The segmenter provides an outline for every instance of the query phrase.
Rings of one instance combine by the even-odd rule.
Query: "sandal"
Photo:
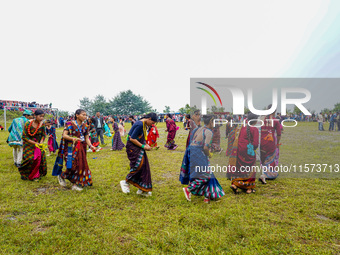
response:
[[[239,193],[238,190],[237,186],[235,189],[233,186],[230,186],[230,187],[233,191],[235,195]]]

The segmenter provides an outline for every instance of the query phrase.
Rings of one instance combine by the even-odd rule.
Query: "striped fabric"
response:
[[[22,140],[23,131],[25,123],[29,121],[28,120],[26,117],[23,116],[15,119],[14,119],[11,125],[8,130],[10,133],[8,138],[8,142],[9,146],[19,145],[21,146],[23,145]]]
[[[45,135],[45,127],[43,124],[35,135],[36,136],[30,136],[28,133],[29,123],[31,122],[27,121],[24,126],[23,137],[22,135],[23,143],[23,160],[20,168],[19,169],[20,174],[24,178],[29,179],[28,178],[32,171],[34,166],[34,157],[35,145],[29,143],[28,140],[32,140],[36,142],[40,142],[43,137],[44,139]],[[42,149],[41,154],[39,170],[40,176],[45,176],[47,173],[47,164],[46,160],[45,151],[43,150]],[[36,129],[32,126],[31,127],[30,133],[32,134],[34,133]]]

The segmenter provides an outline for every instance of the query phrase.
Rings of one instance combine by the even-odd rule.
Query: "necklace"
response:
[[[31,121],[28,128],[28,134],[33,137],[34,136],[35,136],[39,129],[40,129],[41,125],[39,122],[38,126],[33,134],[31,134],[30,130],[32,126],[33,121]]]
[[[80,136],[80,138],[82,142],[85,141],[85,140],[82,129],[81,130],[82,125],[81,123],[81,128],[79,125],[77,120],[75,121],[79,130]]]

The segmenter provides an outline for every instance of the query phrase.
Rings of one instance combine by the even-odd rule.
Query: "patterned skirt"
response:
[[[209,178],[195,179],[191,181],[188,187],[188,189],[193,195],[204,196],[205,198],[214,199],[220,198],[225,195],[223,189],[219,183],[216,178],[212,177],[214,178]]]
[[[38,159],[34,160],[34,154],[36,147],[36,146],[31,144],[27,142],[23,142],[23,160],[20,168],[18,169],[21,175],[24,179],[29,179],[29,177],[36,166],[39,165],[39,176],[45,176],[47,173],[47,168],[46,155],[44,150],[41,151],[41,155]],[[38,160],[41,162],[36,162]]]
[[[74,157],[72,163],[72,168],[68,169],[66,167],[66,170],[62,172],[60,176],[64,179],[68,179],[71,183],[84,187],[88,186],[92,186],[92,174],[88,166],[86,155],[86,143],[84,142],[82,143],[78,143],[80,144],[73,149],[75,150],[79,150],[75,153],[72,154],[76,156]]]
[[[119,132],[115,132],[115,133],[112,140],[112,150],[122,150],[125,146],[126,145],[122,142],[121,137]]]
[[[275,171],[275,167],[278,166],[279,156],[279,149],[277,148],[271,155],[267,155],[265,156],[263,162],[261,159],[261,165],[263,174],[265,174],[267,179],[273,180],[277,178],[279,174],[279,172],[277,171]]]
[[[53,137],[49,137],[48,142],[48,148],[50,152],[56,152],[58,149],[58,144],[56,140],[57,139]]]
[[[166,142],[165,147],[170,148],[170,149],[176,146],[174,139],[176,135],[176,131],[177,130],[168,132],[167,139],[167,144]]]
[[[130,141],[128,141],[126,145],[126,149],[128,158],[130,161],[130,171],[126,178],[126,182],[130,183],[131,184],[145,192],[152,191],[152,185],[150,168],[147,156],[144,149],[139,148]]]

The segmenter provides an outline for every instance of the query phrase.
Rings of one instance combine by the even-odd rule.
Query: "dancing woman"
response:
[[[47,168],[46,157],[43,142],[46,136],[45,125],[43,124],[44,114],[43,110],[37,109],[34,114],[34,120],[26,122],[24,127],[22,139],[23,139],[23,160],[19,170],[22,180],[38,180],[41,176],[45,176],[47,173]]]
[[[205,126],[197,128],[193,130],[190,144],[186,151],[181,168],[180,179],[182,184],[189,184],[187,188],[183,188],[184,193],[187,200],[191,202],[191,195],[203,196],[205,197],[204,202],[208,204],[210,200],[220,198],[225,195],[224,191],[210,169],[210,165],[209,156],[211,155],[209,150],[212,142],[212,130],[214,115],[207,115],[203,117]]]
[[[120,183],[123,193],[129,193],[130,191],[129,183],[138,188],[137,194],[145,196],[151,196],[152,186],[151,175],[150,168],[146,151],[150,151],[151,147],[146,143],[147,135],[147,127],[152,125],[156,123],[158,118],[156,113],[149,113],[140,120],[136,121],[129,132],[127,140],[126,149],[127,155],[130,162],[130,171],[125,180],[120,181]]]
[[[157,145],[157,138],[159,138],[159,135],[158,130],[155,124],[154,124],[150,127],[149,127],[147,139],[147,143],[151,148],[155,148],[156,150],[160,148]]]
[[[226,152],[226,156],[229,157],[231,154],[233,145],[235,138],[235,132],[238,126],[239,125],[235,124],[231,125],[232,116],[228,116],[227,121],[228,121],[226,125],[226,137],[228,137],[228,144]]]
[[[189,131],[186,143],[186,149],[189,145],[191,132],[191,124],[192,126],[191,122],[192,122],[190,114],[186,114],[185,119],[186,117],[186,123],[185,130],[189,130]]]
[[[82,191],[83,187],[92,186],[92,175],[90,170],[88,166],[86,155],[86,149],[87,145],[90,146],[90,149],[95,150],[96,149],[91,143],[89,139],[89,127],[84,123],[87,117],[85,110],[79,109],[75,112],[75,120],[67,122],[62,137],[60,144],[59,152],[55,164],[52,175],[54,176],[58,176],[58,180],[60,185],[65,187],[66,183],[65,179],[68,179],[73,185],[71,190]],[[63,160],[65,160],[66,170],[62,172]]]
[[[114,135],[112,141],[112,146],[111,150],[115,150],[114,151],[118,150],[122,150],[125,146],[121,139],[121,135],[119,131],[119,127],[117,123],[117,119],[112,119],[112,124],[114,132]]]
[[[167,142],[164,146],[170,150],[174,150],[179,146],[177,145],[176,145],[174,140],[176,135],[177,127],[173,119],[171,114],[167,114],[165,115],[166,121],[165,119],[167,129],[166,130],[167,133],[168,131]]]
[[[256,161],[256,156],[255,151],[259,144],[259,133],[257,128],[251,125],[256,125],[258,116],[254,114],[250,113],[248,116],[247,121],[248,125],[245,127],[240,127],[236,130],[234,142],[231,155],[229,159],[229,168],[233,170],[231,172],[230,170],[231,188],[236,195],[239,188],[245,191],[249,194],[255,192],[255,188],[256,172],[254,168]]]
[[[119,124],[118,124],[120,135],[121,137],[125,135],[126,129],[125,131],[125,126],[124,119],[121,117],[119,121]]]
[[[264,124],[261,128],[260,154],[262,173],[259,179],[263,184],[267,184],[266,179],[273,180],[278,177],[278,171],[275,170],[275,167],[278,166],[279,156],[279,150],[281,135],[281,129],[282,127],[278,119],[275,118],[275,112],[268,116],[265,116],[264,121],[263,119]],[[270,104],[267,109],[271,108]]]

